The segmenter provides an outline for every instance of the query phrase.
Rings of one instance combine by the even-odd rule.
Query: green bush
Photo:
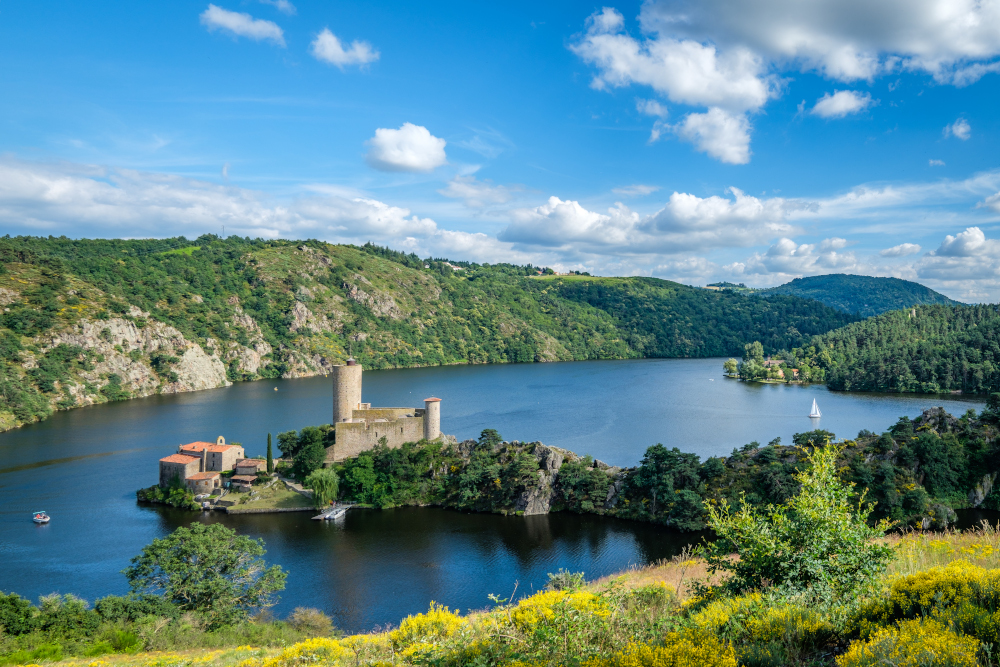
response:
[[[781,505],[770,505],[760,510],[745,502],[734,512],[727,501],[707,504],[710,526],[718,536],[718,540],[705,546],[703,551],[711,573],[721,572],[730,575],[721,585],[724,590],[735,593],[761,589],[770,586],[792,591],[808,589],[821,596],[849,595],[871,584],[884,571],[892,557],[892,548],[874,542],[892,525],[884,519],[871,526],[866,522],[873,509],[862,501],[852,501],[852,485],[843,483],[838,477],[837,460],[842,448],[830,445],[816,448],[806,455],[807,468],[795,476],[801,487],[798,493]]]
[[[0,627],[3,633],[10,635],[21,635],[29,632],[35,628],[37,610],[28,600],[14,593],[6,594],[0,593]]]

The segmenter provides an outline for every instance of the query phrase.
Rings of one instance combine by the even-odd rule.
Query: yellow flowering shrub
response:
[[[887,596],[867,602],[858,610],[853,622],[854,627],[863,637],[895,621],[935,613],[940,614],[944,610],[970,606],[992,614],[1000,609],[1000,569],[986,569],[959,559],[945,566],[935,567],[895,580],[890,587]]]
[[[511,613],[511,617],[517,627],[524,631],[529,631],[536,625],[552,621],[556,616],[557,611],[561,605],[578,613],[588,614],[600,617],[608,617],[610,611],[605,601],[593,593],[580,590],[564,591],[546,591],[521,600]]]
[[[694,625],[709,632],[717,634],[722,632],[734,618],[741,619],[751,615],[754,610],[759,609],[762,605],[762,596],[755,592],[746,595],[733,597],[721,597],[707,603],[702,609],[690,616]]]
[[[736,657],[732,648],[722,642],[714,635],[703,632],[670,632],[665,638],[662,646],[654,646],[643,644],[630,644],[625,650],[606,657],[594,658],[584,663],[584,667],[737,667]]]
[[[928,618],[901,622],[897,627],[879,629],[866,640],[853,642],[847,652],[836,660],[838,667],[880,667],[887,664],[896,667],[922,667],[932,665],[936,667],[976,667],[980,642],[974,638],[957,634],[940,621]]]
[[[403,620],[398,629],[391,632],[389,636],[392,643],[396,650],[402,650],[410,645],[423,644],[433,645],[437,640],[447,638],[460,628],[466,621],[446,607],[432,602],[427,613],[412,615]]]
[[[293,645],[283,650],[277,655],[265,660],[261,663],[255,660],[247,660],[238,667],[294,667],[319,663],[332,663],[351,652],[338,640],[327,638],[314,638]]]

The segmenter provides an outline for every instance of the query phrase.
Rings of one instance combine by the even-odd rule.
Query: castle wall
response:
[[[372,421],[376,419],[382,419],[393,420],[402,418],[423,416],[424,409],[404,408],[364,408],[353,410],[353,418],[368,421]]]
[[[357,456],[361,452],[374,448],[381,437],[385,437],[389,448],[397,448],[406,442],[416,442],[423,438],[423,416],[419,417],[401,418],[388,421],[348,422],[339,422],[334,425],[336,433],[335,444],[327,449],[326,462],[334,462]]]

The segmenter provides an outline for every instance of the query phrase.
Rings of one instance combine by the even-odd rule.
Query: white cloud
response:
[[[651,215],[641,216],[620,203],[602,213],[586,209],[579,202],[551,197],[545,204],[533,208],[517,209],[510,213],[511,222],[498,236],[501,240],[519,244],[601,253],[623,252],[637,255],[678,252],[728,247],[747,247],[782,234],[791,233],[795,228],[784,221],[789,211],[785,201],[777,198],[762,200],[732,188],[732,199],[715,196],[703,198],[684,193],[673,193],[664,207]]]
[[[777,82],[765,73],[764,63],[747,49],[734,49],[731,53],[719,54],[714,46],[691,40],[680,40],[660,37],[639,40],[621,32],[624,20],[614,9],[606,8],[601,12],[590,16],[588,32],[570,48],[585,61],[596,66],[598,71],[593,80],[594,88],[621,87],[634,83],[648,85],[674,102],[697,106],[719,106],[731,111],[745,111],[759,108],[776,94]]]
[[[324,28],[316,37],[311,44],[310,51],[316,59],[336,66],[341,70],[350,65],[358,65],[362,67],[378,60],[380,56],[379,52],[373,48],[371,44],[365,41],[355,40],[346,50],[338,37],[331,32],[328,28]]]
[[[943,131],[943,136],[947,138],[948,137],[953,136],[963,141],[968,140],[971,136],[971,127],[965,118],[960,118],[952,124],[947,125]]]
[[[989,208],[995,212],[1000,213],[1000,192],[998,192],[988,197],[984,201],[977,204],[977,208],[981,208],[984,207]]]
[[[936,280],[952,285],[963,283],[966,289],[973,286],[969,283],[979,283],[980,294],[985,287],[996,288],[1000,282],[1000,241],[986,238],[985,233],[978,227],[970,227],[955,235],[947,235],[937,250],[929,253],[917,263],[917,273],[920,278]]]
[[[683,139],[694,143],[697,149],[727,164],[747,164],[750,159],[750,124],[746,116],[728,113],[719,108],[713,107],[705,113],[689,113],[682,122],[674,127],[675,132]]]
[[[200,16],[201,22],[209,31],[222,30],[230,32],[234,35],[246,37],[257,41],[266,40],[272,41],[280,45],[286,46],[282,29],[273,22],[261,19],[255,19],[249,14],[230,11],[211,4]]]
[[[290,15],[295,15],[297,11],[296,7],[288,0],[259,0],[260,3],[273,6],[281,12]]]
[[[853,252],[840,253],[831,247],[838,245],[834,241],[843,241],[843,239],[828,239],[819,245],[813,244],[798,244],[790,238],[781,238],[763,253],[756,253],[745,262],[732,265],[726,268],[737,274],[752,275],[774,274],[784,279],[796,277],[841,271],[849,271],[859,264]]]
[[[472,208],[482,208],[492,204],[502,204],[510,201],[513,197],[512,191],[522,189],[518,187],[512,188],[500,185],[494,185],[489,181],[479,181],[473,176],[456,175],[439,193],[449,198],[462,199],[466,205]]]
[[[935,159],[929,159],[929,166],[945,166],[945,162],[943,160]]]
[[[657,101],[653,100],[637,99],[637,111],[646,115],[655,116],[661,118],[667,117],[668,113],[667,108]]]
[[[658,186],[638,184],[614,188],[613,187],[612,192],[619,195],[628,197],[645,196],[662,189]]]
[[[879,255],[883,257],[902,257],[917,254],[921,251],[922,247],[918,244],[910,243],[903,243],[880,251]]]
[[[355,242],[378,238],[388,242],[402,236],[426,236],[436,234],[436,222],[413,215],[408,210],[365,197],[350,198],[314,189],[314,194],[283,203],[275,202],[260,192],[177,176],[83,165],[46,165],[9,160],[0,160],[0,225],[26,233],[80,236],[147,236],[196,235],[217,231],[224,224],[230,233],[268,238],[284,237],[317,237]]]
[[[434,136],[425,127],[406,122],[398,129],[378,128],[373,138],[366,142],[370,147],[366,159],[372,167],[385,171],[418,172],[428,172],[446,163],[445,140]]]
[[[873,105],[873,101],[869,93],[862,94],[855,91],[845,90],[838,90],[831,94],[827,93],[817,101],[810,113],[825,118],[842,118],[848,115],[858,113]]]
[[[990,0],[773,0],[749,3],[732,0],[655,0],[643,6],[640,18],[645,32],[713,42],[723,49],[745,47],[772,63],[793,66],[841,81],[870,79],[883,73],[897,70],[924,71],[941,83],[966,85],[999,67],[992,60],[1000,54],[1000,3]]]

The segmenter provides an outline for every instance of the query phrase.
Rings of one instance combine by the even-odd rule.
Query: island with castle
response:
[[[213,443],[200,441],[178,445],[177,451],[159,460],[158,485],[138,491],[139,500],[177,504],[178,499],[194,497],[194,504],[189,499],[184,503],[191,508],[222,509],[231,513],[301,511],[312,510],[311,491],[267,468],[263,458],[247,458],[241,443],[228,443],[220,434]],[[362,401],[363,367],[350,357],[346,363],[332,368],[332,418],[329,426],[332,443],[326,449],[323,466],[327,467],[379,446],[397,448],[408,442],[446,440],[455,442],[455,437],[441,434],[441,399],[436,397],[425,398],[423,408],[405,407],[375,407]],[[253,502],[266,496],[276,501],[269,503]],[[225,497],[235,493],[244,494],[235,499]],[[241,507],[251,503],[255,507]]]

